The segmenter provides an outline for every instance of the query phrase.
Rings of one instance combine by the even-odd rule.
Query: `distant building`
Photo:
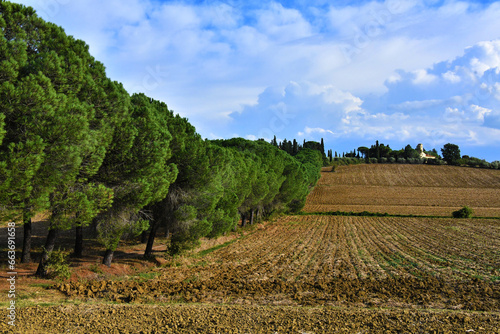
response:
[[[429,159],[436,159],[436,157],[431,155],[429,155],[424,151],[423,146],[422,144],[418,144],[416,148],[417,151],[419,152],[420,158]]]

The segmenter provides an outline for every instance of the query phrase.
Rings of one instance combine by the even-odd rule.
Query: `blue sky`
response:
[[[128,92],[141,92],[167,103],[169,107],[190,120],[204,138],[228,138],[237,136],[251,139],[264,138],[319,140],[324,137],[326,148],[340,152],[371,145],[377,140],[396,149],[422,142],[425,149],[440,149],[448,142],[459,144],[462,153],[492,161],[500,158],[500,2],[412,0],[362,1],[244,1],[76,0],[21,0],[16,2],[34,7],[42,17],[63,27],[67,33],[87,42],[93,56],[106,65],[108,77],[123,83]]]

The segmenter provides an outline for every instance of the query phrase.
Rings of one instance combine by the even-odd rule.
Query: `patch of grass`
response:
[[[144,280],[149,280],[153,279],[157,277],[162,273],[159,272],[149,272],[145,273],[139,273],[138,276],[139,277]]]
[[[189,268],[198,267],[204,267],[208,265],[208,262],[206,261],[200,261],[198,262],[197,262],[188,266]]]
[[[170,261],[165,264],[165,267],[169,268],[172,267],[181,267],[183,264],[181,262],[174,259]]]
[[[418,267],[418,264],[414,262],[408,260],[399,254],[392,254],[390,255],[389,256],[390,260],[387,260],[387,263],[391,266],[395,268],[413,268]]]
[[[450,261],[448,259],[441,257],[428,253],[424,253],[424,257],[432,263],[441,265],[444,267],[446,267],[450,265]]]
[[[36,297],[36,293],[34,292],[30,292],[28,293],[18,293],[16,296],[17,299],[20,300],[34,299]]]
[[[104,272],[100,267],[98,264],[94,264],[89,267],[89,270],[97,274],[101,274],[100,275],[104,274]]]
[[[295,226],[299,225],[305,222],[301,221],[298,221],[292,220],[290,221],[289,221],[285,223],[286,225]]]
[[[220,249],[226,247],[235,242],[241,239],[243,237],[239,237],[241,238],[234,239],[226,242],[220,245],[215,246],[211,248],[201,251],[196,254],[196,256],[202,257],[207,255],[208,254]]]
[[[183,282],[188,283],[195,282],[199,281],[199,277],[198,275],[194,275],[190,277],[185,279]]]
[[[34,283],[29,285],[30,287],[34,287],[49,288],[53,286],[53,284],[51,283]]]

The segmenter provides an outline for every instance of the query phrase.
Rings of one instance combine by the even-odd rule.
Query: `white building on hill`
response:
[[[420,154],[420,158],[429,159],[436,159],[436,157],[426,154],[423,148],[423,146],[422,144],[418,144],[416,148],[416,149],[419,153]]]

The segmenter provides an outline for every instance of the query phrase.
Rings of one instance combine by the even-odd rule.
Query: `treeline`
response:
[[[244,223],[282,212],[297,212],[302,208],[308,193],[318,180],[322,161],[321,152],[304,148],[293,157],[267,142],[238,139],[211,141],[203,140],[188,120],[173,113],[166,104],[141,94],[129,95],[121,84],[106,77],[104,66],[90,55],[86,43],[65,34],[63,29],[38,17],[32,8],[3,1],[0,5],[0,25],[3,35],[0,44],[0,202],[2,220],[23,221],[24,235],[21,262],[31,262],[31,220],[38,212],[50,213],[48,234],[36,274],[43,276],[47,273],[46,265],[61,230],[75,229],[75,256],[82,256],[84,227],[92,225],[106,251],[102,262],[110,266],[115,248],[123,237],[143,235],[147,241],[145,256],[151,255],[153,243],[159,227],[164,226],[171,234],[170,253],[176,253],[193,246],[204,236],[215,237],[235,228],[241,218]]]
[[[362,146],[350,152],[342,154],[342,157],[363,159],[370,163],[413,163],[424,163],[428,158],[422,158],[420,155],[420,151],[408,144],[403,148],[398,150],[394,150],[388,145],[377,142],[369,147]],[[435,149],[434,149],[430,151],[423,151],[427,156],[435,159],[442,160]]]
[[[389,145],[385,145],[376,141],[376,143],[368,148],[363,146],[346,153],[338,154],[333,155],[331,150],[328,151],[328,157],[331,165],[340,165],[364,163],[388,163],[411,164],[419,164],[450,165],[474,167],[498,169],[500,166],[500,161],[487,162],[486,160],[459,154],[461,153],[458,145],[449,143],[444,145],[441,149],[441,156],[435,148],[429,151],[425,150],[421,151],[407,144],[403,149],[395,150],[391,149]],[[424,156],[420,155],[424,152]]]
[[[324,141],[322,137],[320,142],[312,141],[306,141],[304,138],[302,146],[296,139],[290,140],[284,139],[278,142],[276,136],[269,142],[274,146],[284,151],[293,156],[297,155],[302,149],[307,149],[314,150],[320,152],[324,165],[328,165],[328,159],[325,153]]]

